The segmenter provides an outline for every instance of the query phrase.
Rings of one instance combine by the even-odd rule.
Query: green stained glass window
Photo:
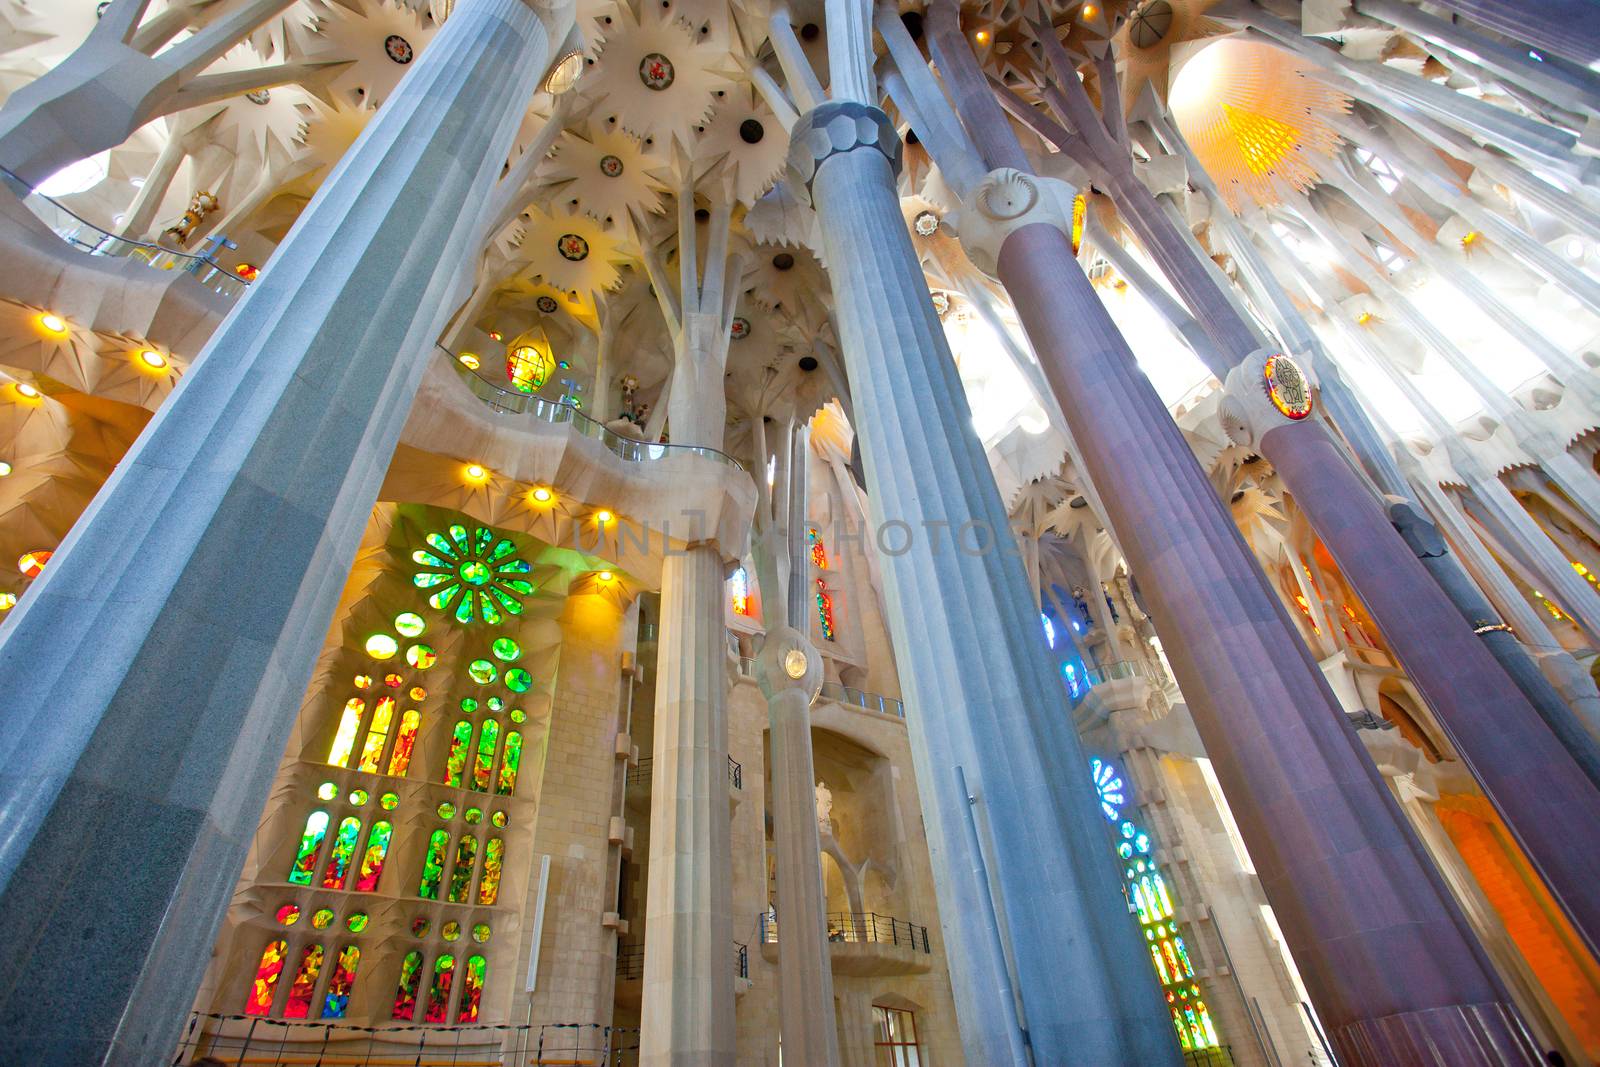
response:
[[[367,892],[376,891],[384,868],[392,834],[392,824],[387,821],[380,821],[373,824],[367,840],[367,844],[359,870],[356,886],[356,891]]]
[[[458,623],[469,624],[479,621],[492,625],[500,623],[506,614],[517,615],[522,611],[521,597],[534,591],[530,582],[514,577],[531,571],[526,561],[512,557],[517,549],[508,539],[495,540],[494,533],[480,526],[469,535],[464,526],[454,525],[449,528],[449,537],[436,533],[427,534],[428,548],[414,551],[411,558],[421,569],[412,578],[415,587],[433,590],[427,602],[437,610],[451,611]]]
[[[521,708],[511,710],[509,717],[513,723],[519,724],[525,721],[527,715]]]
[[[508,689],[519,694],[528,691],[532,685],[532,678],[529,672],[519,667],[508,670],[505,675],[504,681]]]
[[[504,751],[495,793],[504,796],[513,795],[519,770],[522,739],[519,731],[509,731],[506,736]]]
[[[344,1018],[347,1010],[361,956],[360,949],[354,945],[349,945],[342,949],[336,959],[335,967],[325,994],[322,1018]]]
[[[504,707],[504,701],[497,696],[491,697],[487,700],[487,707],[490,712],[500,712]]]
[[[447,1022],[449,1002],[455,967],[455,958],[449,954],[441,954],[435,961],[433,978],[429,991],[424,1017],[425,1022]]]
[[[418,990],[423,960],[422,952],[413,949],[403,959],[395,998],[390,1018],[397,1020],[411,1021],[415,1014]]]
[[[343,889],[355,850],[361,827],[361,821],[353,816],[342,820],[336,833],[328,864],[322,883],[324,888]]]
[[[385,810],[393,810],[397,807],[399,800],[397,794],[390,792],[386,792],[380,796],[379,802],[381,807]]]
[[[491,838],[485,846],[484,865],[479,884],[478,903],[482,905],[492,905],[496,903],[503,865],[504,841],[500,838]]]
[[[462,981],[462,990],[458,1014],[458,1023],[469,1023],[476,1022],[478,1018],[482,990],[486,974],[486,960],[480,955],[473,955],[467,959]]]
[[[418,893],[418,897],[437,901],[450,839],[448,832],[444,830],[437,830],[430,836],[428,850],[425,857],[424,867]]]
[[[440,802],[437,809],[437,813],[440,818],[446,820],[452,819],[456,813],[455,805],[450,801]]]
[[[478,922],[473,925],[472,930],[472,937],[475,942],[480,943],[485,943],[490,939],[491,931],[489,924],[484,922]]]
[[[335,783],[331,782],[324,782],[318,787],[317,794],[318,799],[325,801],[330,801],[336,798],[339,792],[338,786]]]
[[[369,915],[365,912],[355,912],[348,917],[346,921],[348,929],[353,933],[358,933],[364,930],[369,923],[370,919]]]
[[[324,951],[322,945],[307,945],[304,950],[299,968],[292,983],[283,1016],[289,1019],[308,1018],[317,981],[324,957]]]
[[[425,644],[414,644],[407,649],[406,658],[408,663],[418,670],[427,670],[432,668],[437,661],[438,656],[436,651],[432,646]]]
[[[478,710],[479,702],[473,698],[469,697],[461,700],[460,707],[463,712],[470,714]]]
[[[476,824],[481,821],[482,815],[482,810],[477,807],[468,807],[463,814],[464,821],[469,824]]]
[[[370,797],[366,790],[361,789],[351,790],[348,798],[350,803],[354,806],[364,806]]]
[[[420,938],[425,937],[431,928],[431,922],[427,917],[419,916],[413,920],[412,927],[413,935]]]
[[[477,839],[468,834],[463,834],[458,843],[449,886],[449,901],[453,903],[467,903],[475,865],[478,844]]]
[[[495,640],[490,648],[494,657],[504,662],[514,662],[521,654],[521,649],[517,642],[508,637],[500,637]]]
[[[468,667],[468,673],[475,681],[481,684],[488,684],[494,681],[498,675],[496,667],[487,659],[478,659],[471,662]]]
[[[311,813],[307,820],[302,833],[295,861],[287,880],[292,883],[307,886],[311,884],[319,853],[327,831],[329,817],[328,812],[319,810]]]
[[[334,918],[334,912],[328,908],[319,908],[312,914],[311,923],[314,929],[326,929],[332,922]]]
[[[452,920],[446,922],[441,929],[441,936],[445,941],[452,942],[459,939],[461,932],[461,928],[458,921]]]
[[[394,626],[397,632],[405,637],[412,638],[419,636],[426,631],[426,623],[420,614],[410,612],[405,612],[395,617]]]
[[[506,826],[508,821],[506,812],[502,811],[494,811],[491,816],[491,821],[494,826],[498,827],[502,827]]]
[[[455,724],[448,753],[445,780],[445,784],[452,787],[461,787],[470,745],[472,730],[470,722],[463,720]]]
[[[492,769],[499,736],[499,722],[490,718],[483,723],[480,730],[473,772],[472,789],[485,792],[490,789]]]

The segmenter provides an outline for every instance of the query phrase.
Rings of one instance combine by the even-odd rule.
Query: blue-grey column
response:
[[[1512,39],[1524,42],[1588,68],[1600,62],[1600,20],[1596,20],[1593,4],[1587,0],[1437,0],[1439,5]]]
[[[881,110],[863,104],[833,101],[803,116],[791,133],[790,176],[797,190],[809,188],[817,210],[842,344],[857,407],[869,489],[869,512],[883,555],[888,620],[908,698],[908,723],[959,1020],[968,1063],[995,1065],[1027,1062],[1006,1023],[1010,984],[985,917],[990,898],[1006,931],[1034,1063],[1176,1064],[1178,1052],[1143,946],[1122,898],[1059,678],[1050,662],[1028,584],[954,364],[900,211],[893,177],[901,146]],[[993,851],[975,863],[966,843],[969,798]],[[959,787],[957,769],[964,771],[971,794]]]
[[[536,8],[521,0],[462,0],[451,19],[317,193],[251,290],[227,317],[0,630],[0,966],[0,1062],[32,1065],[157,1064],[171,1057],[351,562],[431,349],[480,241],[479,210],[497,179],[551,50],[572,22],[572,7]]]

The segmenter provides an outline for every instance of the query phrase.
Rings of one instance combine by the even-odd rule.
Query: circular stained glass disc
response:
[[[468,667],[468,673],[476,681],[481,684],[487,684],[493,682],[497,676],[497,669],[489,660],[479,659],[471,662]]]
[[[330,925],[334,917],[334,912],[330,909],[326,908],[322,908],[315,911],[311,918],[312,926],[317,929],[325,929]]]
[[[474,924],[472,928],[472,937],[475,942],[482,943],[486,943],[492,934],[488,923],[479,922]]]
[[[405,612],[397,616],[394,621],[394,626],[397,632],[404,637],[413,638],[422,634],[426,628],[426,622],[419,614],[412,612]]]
[[[431,646],[424,644],[417,644],[409,647],[406,654],[407,661],[418,670],[429,670],[437,661],[437,653]]]
[[[426,936],[431,927],[430,919],[420,916],[415,918],[412,924],[412,931],[414,936],[418,937],[422,937]]]
[[[511,721],[519,724],[525,721],[526,715],[522,709],[513,709],[509,714]]]
[[[351,804],[355,806],[364,806],[369,799],[369,795],[367,791],[363,789],[357,789],[350,792],[348,798]]]
[[[386,792],[380,796],[379,801],[381,807],[385,810],[394,810],[398,804],[398,795],[392,792]]]
[[[437,809],[437,813],[441,819],[450,819],[454,817],[456,810],[453,803],[447,801],[441,803]]]
[[[491,823],[496,827],[504,827],[508,820],[505,811],[494,811],[491,816]]]
[[[459,922],[452,920],[445,923],[441,929],[441,934],[446,941],[454,941],[458,939],[461,933],[461,928]]]
[[[365,929],[369,921],[369,916],[364,912],[355,912],[347,918],[347,927],[353,933],[358,933]]]
[[[282,926],[291,926],[298,922],[301,912],[299,905],[289,903],[281,906],[276,913],[276,919]]]
[[[516,660],[521,654],[521,649],[517,642],[507,637],[499,637],[492,643],[491,651],[495,657],[504,662],[510,662]]]
[[[398,652],[398,643],[396,639],[386,634],[373,634],[365,642],[366,652],[375,659],[384,660],[392,657]]]
[[[488,583],[492,577],[492,573],[488,565],[481,561],[471,560],[460,565],[459,572],[461,579],[468,584],[476,587],[480,587]]]
[[[468,697],[461,700],[460,705],[461,710],[466,713],[470,713],[475,712],[480,705],[476,699]]]
[[[463,813],[464,821],[469,824],[476,824],[480,822],[483,814],[481,809],[476,807],[468,807]]]
[[[531,674],[522,668],[512,668],[506,672],[505,681],[507,688],[517,693],[523,693],[529,690],[532,684]]]
[[[336,784],[332,782],[324,782],[318,787],[317,796],[320,800],[326,801],[331,800],[337,797],[339,790]]]

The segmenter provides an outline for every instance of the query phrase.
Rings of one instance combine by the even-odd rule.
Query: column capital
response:
[[[834,156],[850,152],[859,147],[874,147],[886,157],[897,177],[902,163],[903,146],[893,125],[880,108],[851,101],[829,101],[802,115],[790,132],[790,146],[787,162],[787,174],[796,197],[809,204],[813,179],[823,163]]]
[[[1229,372],[1219,413],[1223,428],[1231,441],[1240,447],[1258,448],[1263,437],[1271,430],[1306,419],[1312,412],[1312,379],[1291,357],[1262,348],[1254,350]]]
[[[1077,251],[1077,242],[1073,239],[1076,190],[1068,183],[1059,179],[1027,174],[1012,168],[998,168],[989,172],[972,190],[966,198],[956,223],[963,249],[973,264],[990,277],[998,277],[998,259],[1002,245],[1010,234],[1026,226],[1043,223],[1059,229]]]
[[[822,656],[801,632],[785,625],[769,630],[755,662],[755,677],[765,696],[771,700],[781,693],[793,690],[804,693],[808,703],[815,699],[823,682]]]

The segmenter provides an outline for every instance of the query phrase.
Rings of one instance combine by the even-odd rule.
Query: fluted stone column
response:
[[[893,177],[901,146],[881,110],[857,102],[829,102],[801,117],[791,134],[792,185],[810,193],[817,210],[845,361],[861,419],[857,426],[868,476],[870,518],[884,537],[883,567],[890,629],[908,696],[908,724],[966,1061],[990,1065],[1026,1063],[1026,1051],[1006,1020],[1014,1016],[1006,960],[987,917],[992,907],[1004,924],[1034,1063],[1176,1064],[1178,1051],[1135,928],[1105,856],[1106,841],[1058,676],[1048,657],[1006,515],[972,424],[970,411],[901,214]],[[967,847],[970,818],[993,844],[989,855],[975,858]],[[958,769],[965,773],[971,794],[958,788]]]
[[[732,1067],[736,1052],[733,1007],[731,845],[725,693],[727,644],[723,602],[724,568],[718,548],[702,544],[668,556],[663,564],[653,745],[650,848],[647,886],[640,1067]]]
[[[480,206],[502,169],[528,101],[572,18],[572,6],[533,6],[523,0],[462,0],[451,19],[317,193],[256,283],[232,310],[0,630],[0,812],[0,1062],[34,1065],[124,1064],[145,1067],[169,1058],[198,984],[358,542],[464,265],[480,249]]]
[[[776,861],[780,1018],[784,1060],[819,1067],[836,1067],[840,1060],[833,999],[831,960],[826,939],[826,903],[820,865],[821,846],[816,813],[810,708],[822,681],[822,657],[799,630],[787,625],[770,628],[756,663],[756,677],[767,699],[770,724],[773,840]],[[803,576],[809,576],[804,566],[795,568]]]
[[[1595,23],[1593,7],[1585,0],[1438,0],[1440,6],[1462,15],[1514,40],[1523,41],[1585,67],[1600,63],[1600,26]]]

